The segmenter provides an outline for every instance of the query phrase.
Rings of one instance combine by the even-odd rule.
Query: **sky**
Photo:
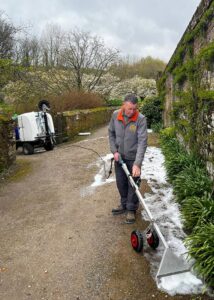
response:
[[[77,27],[85,31],[90,31],[93,35],[97,35],[102,38],[108,47],[115,48],[121,51],[121,55],[141,58],[149,55],[163,60],[167,63],[176,48],[176,46],[191,19],[201,0],[99,0],[9,0],[0,0],[0,11],[2,11],[7,15],[14,25],[29,26],[31,33],[40,36],[42,32],[48,23],[58,24],[64,30],[71,30]]]

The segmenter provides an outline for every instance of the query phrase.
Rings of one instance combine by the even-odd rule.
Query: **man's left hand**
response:
[[[132,170],[132,176],[135,177],[140,177],[141,171],[141,170],[137,165],[133,165]]]

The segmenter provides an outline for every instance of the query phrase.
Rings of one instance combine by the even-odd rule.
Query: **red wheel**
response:
[[[142,251],[143,247],[143,236],[141,232],[137,230],[136,230],[132,232],[131,235],[131,244],[134,250],[139,253]]]
[[[146,233],[146,237],[148,245],[153,249],[155,250],[159,245],[159,238],[157,234],[154,230],[149,229]]]

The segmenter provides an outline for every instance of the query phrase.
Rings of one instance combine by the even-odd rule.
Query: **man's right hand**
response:
[[[114,160],[118,162],[119,160],[119,155],[121,155],[117,152],[115,152],[114,155]]]

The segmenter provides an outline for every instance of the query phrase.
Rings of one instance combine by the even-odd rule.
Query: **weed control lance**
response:
[[[156,249],[159,245],[159,239],[161,240],[165,249],[161,261],[156,277],[157,279],[168,276],[172,275],[186,272],[190,271],[190,266],[180,257],[176,256],[172,250],[169,247],[156,222],[146,204],[139,190],[138,186],[135,182],[121,156],[119,161],[125,173],[141,204],[145,210],[148,216],[150,221],[150,225],[146,230],[146,238],[147,242],[151,248]],[[143,248],[144,238],[144,234],[136,230],[131,233],[131,240],[132,246],[136,252],[140,252]]]
[[[141,233],[140,231],[136,230],[131,233],[131,242],[133,249],[137,252],[141,252],[143,248],[144,240],[144,235],[147,242],[150,247],[155,250],[159,245],[159,240],[161,240],[164,247],[164,251],[156,277],[158,279],[164,277],[181,273],[188,272],[191,270],[191,266],[180,257],[177,256],[169,247],[163,235],[160,230],[160,229],[147,206],[139,190],[139,186],[135,182],[126,165],[120,156],[119,162],[125,173],[140,202],[147,214],[150,220],[150,224],[145,231],[145,234]],[[98,152],[93,149],[81,146],[82,145],[75,145],[71,144],[68,148],[72,147],[76,147],[91,151],[100,157],[104,167],[105,178],[108,179],[112,172],[112,166],[114,158],[111,159],[111,166],[107,175],[106,173],[105,162]]]

